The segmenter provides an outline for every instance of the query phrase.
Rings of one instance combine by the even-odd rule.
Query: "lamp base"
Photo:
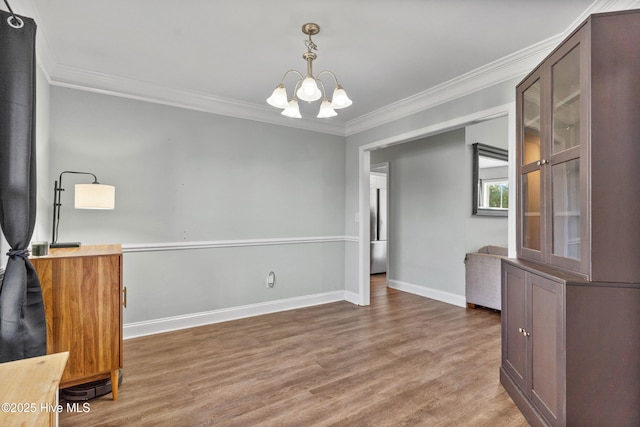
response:
[[[57,243],[52,243],[48,246],[51,248],[72,248],[79,247],[81,246],[80,242],[55,242]]]

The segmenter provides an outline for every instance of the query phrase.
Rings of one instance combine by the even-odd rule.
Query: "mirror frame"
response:
[[[504,217],[508,216],[508,209],[493,209],[479,208],[478,200],[479,196],[478,192],[479,178],[479,157],[482,156],[501,160],[508,161],[508,150],[479,143],[472,144],[473,150],[472,179],[472,215],[479,216],[497,216]]]

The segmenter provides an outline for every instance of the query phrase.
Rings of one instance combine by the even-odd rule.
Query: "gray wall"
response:
[[[116,211],[84,211],[72,209],[73,184],[83,180],[65,176],[60,241],[80,240],[85,244],[119,242],[126,245],[125,262],[125,283],[129,292],[129,307],[125,312],[125,323],[148,322],[172,316],[187,316],[193,313],[336,291],[358,292],[358,223],[358,147],[513,101],[513,82],[506,82],[346,138],[340,137],[220,116],[158,104],[53,86],[50,95],[50,171],[46,180],[49,187],[63,169],[96,172],[101,182],[116,185]],[[271,269],[279,276],[276,288],[266,289],[263,281]],[[461,153],[469,164],[459,170],[467,183],[470,179],[470,154]],[[44,230],[50,230],[50,208],[38,218]],[[247,247],[217,246],[218,242],[249,241]],[[467,215],[470,193],[461,202],[461,215]],[[192,248],[194,242],[215,242],[214,247]],[[312,242],[299,244],[292,240],[312,237]],[[457,278],[449,291],[459,292]],[[277,245],[259,243],[273,238]],[[476,243],[463,242],[465,250]],[[342,236],[336,240],[326,236]],[[46,206],[52,202],[49,194]]]
[[[466,197],[468,182],[466,178],[465,145],[464,128],[427,138],[373,151],[371,155],[371,164],[389,162],[389,191],[390,203],[389,226],[389,280],[396,281],[464,296],[464,273],[463,264],[466,238],[464,224],[469,203]]]
[[[50,153],[50,87],[45,76],[38,65],[36,87],[37,91],[36,98],[36,150],[37,172],[37,220],[34,231],[32,241],[49,241],[51,237],[50,219],[53,188],[53,181],[49,181]]]
[[[118,239],[121,243],[135,243],[243,239],[329,235],[343,235],[344,189],[344,138],[116,97],[57,87],[52,87],[51,164],[52,178],[63,170],[93,171],[101,182],[116,185],[116,211],[85,211],[72,209],[72,191],[63,194],[63,220],[60,239],[102,242]],[[64,176],[72,190],[72,184],[87,180]],[[97,222],[104,227],[96,229]]]
[[[467,126],[465,138],[467,147],[466,152],[467,159],[468,193],[468,204],[466,208],[466,252],[474,252],[484,245],[491,245],[508,246],[508,217],[498,217],[476,216],[471,215],[472,183],[472,143],[480,143],[501,148],[508,150],[508,117],[498,118]]]
[[[464,254],[487,244],[506,245],[508,234],[506,217],[483,217],[471,215],[472,143],[479,142],[507,149],[507,117],[501,117],[422,139],[371,151],[371,164],[390,162],[389,265],[388,279],[426,288],[463,296],[465,292],[464,285]]]
[[[418,131],[425,129],[446,127],[447,123],[488,110],[508,104],[513,104],[515,100],[515,86],[521,78],[517,77],[435,106],[405,117],[347,137],[346,158],[345,211],[345,235],[358,236],[358,223],[354,218],[359,210],[358,184],[359,180],[359,151],[362,146],[388,141],[390,144],[405,143]],[[345,248],[345,285],[347,290],[357,292],[359,273],[358,244],[350,241]],[[469,216],[462,219],[461,226],[469,231],[476,228],[469,225],[471,190],[467,188],[468,193],[462,214]],[[471,153],[461,153],[469,166],[463,170],[467,184],[471,182]],[[464,244],[466,249],[472,249],[485,239],[479,238]],[[441,129],[438,134],[455,128],[455,126],[449,129]]]
[[[129,249],[124,255],[124,277],[129,297],[124,323],[152,321],[156,319],[339,290],[344,291],[344,201],[345,159],[344,138],[117,97],[60,87],[51,87],[51,183],[63,169],[94,172],[102,183],[116,185],[116,209],[112,211],[73,210],[73,185],[86,179],[65,175],[59,242],[80,240],[83,244],[122,243]],[[271,269],[277,274],[276,288],[267,290],[264,279]],[[192,246],[202,242],[214,243],[199,249]],[[296,239],[312,238],[310,243],[297,243]]]

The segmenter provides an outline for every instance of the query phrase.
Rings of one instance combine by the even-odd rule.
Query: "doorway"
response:
[[[370,304],[370,219],[367,213],[370,209],[370,191],[371,151],[381,148],[412,141],[416,139],[430,136],[482,121],[504,116],[508,116],[509,127],[508,132],[509,150],[515,152],[515,101],[443,122],[434,124],[402,134],[377,140],[358,147],[358,174],[359,178],[358,193],[358,204],[359,208],[357,216],[359,238],[358,251],[358,305],[366,306]],[[515,247],[515,222],[514,207],[510,206],[508,229],[510,252]],[[515,163],[510,157],[509,164],[509,178],[510,188],[515,188]]]
[[[388,239],[389,195],[388,176],[389,164],[387,162],[379,164],[372,165],[370,172],[370,275],[386,275],[388,270]]]

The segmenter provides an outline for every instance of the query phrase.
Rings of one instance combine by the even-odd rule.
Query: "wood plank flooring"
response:
[[[118,401],[112,401],[110,394],[90,401],[90,412],[78,413],[63,412],[60,416],[60,426],[448,426],[527,426],[526,421],[499,383],[500,347],[500,314],[485,310],[460,308],[425,298],[386,288],[383,275],[372,276],[371,306],[359,307],[345,301],[134,339],[125,340],[123,378]]]

